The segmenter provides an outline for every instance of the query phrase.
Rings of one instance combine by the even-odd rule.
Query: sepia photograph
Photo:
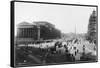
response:
[[[91,62],[97,62],[98,60],[98,26],[97,15],[98,17],[97,10],[97,6],[81,5],[62,4],[53,3],[49,3],[33,2],[32,3],[26,2],[21,2],[18,1],[14,2],[14,46],[14,61],[16,66],[29,66],[34,65],[32,66],[41,65],[48,65],[59,64],[66,63],[64,64]]]

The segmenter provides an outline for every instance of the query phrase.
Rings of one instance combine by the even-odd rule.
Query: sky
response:
[[[78,6],[66,5],[58,5],[46,4],[32,3],[28,3],[16,2],[15,5],[15,36],[17,32],[16,33],[17,29],[17,25],[22,22],[26,22],[33,23],[35,21],[47,21],[51,23],[52,24],[54,24],[57,29],[61,30],[62,33],[74,33],[76,28],[76,33],[87,33],[88,24],[89,22],[89,18],[93,10],[96,10],[96,8],[94,7]]]

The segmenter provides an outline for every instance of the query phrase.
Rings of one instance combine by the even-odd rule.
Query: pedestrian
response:
[[[83,55],[85,55],[85,45],[83,45]]]

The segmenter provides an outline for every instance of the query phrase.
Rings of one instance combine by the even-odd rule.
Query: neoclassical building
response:
[[[16,38],[18,42],[23,42],[21,41],[26,42],[31,42],[35,41],[44,40],[57,39],[61,38],[61,31],[54,27],[56,26],[48,22],[44,21],[36,21],[32,23],[24,22],[23,22],[17,25],[17,34]]]

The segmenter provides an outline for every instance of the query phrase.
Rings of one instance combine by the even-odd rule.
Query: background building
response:
[[[30,42],[44,40],[58,39],[61,38],[61,33],[59,29],[58,31],[57,27],[56,29],[54,25],[44,21],[37,21],[32,23],[24,22],[23,22],[19,24],[18,24],[17,28],[18,26],[17,31],[16,41],[22,43]]]
[[[58,30],[57,28],[55,28],[55,25],[52,24],[48,22],[45,21],[37,21],[37,22],[34,22],[35,24],[37,24],[38,27],[38,34],[41,34],[37,36],[39,37],[38,39],[48,40],[48,39],[58,39],[61,38],[61,33],[60,30]],[[39,29],[40,28],[40,30]],[[40,32],[39,32],[40,31]]]
[[[19,24],[18,25],[17,34],[17,38],[22,38],[26,39],[24,38],[33,39],[37,39],[36,35],[37,37],[37,28],[35,24],[31,24],[27,22],[23,22]]]

